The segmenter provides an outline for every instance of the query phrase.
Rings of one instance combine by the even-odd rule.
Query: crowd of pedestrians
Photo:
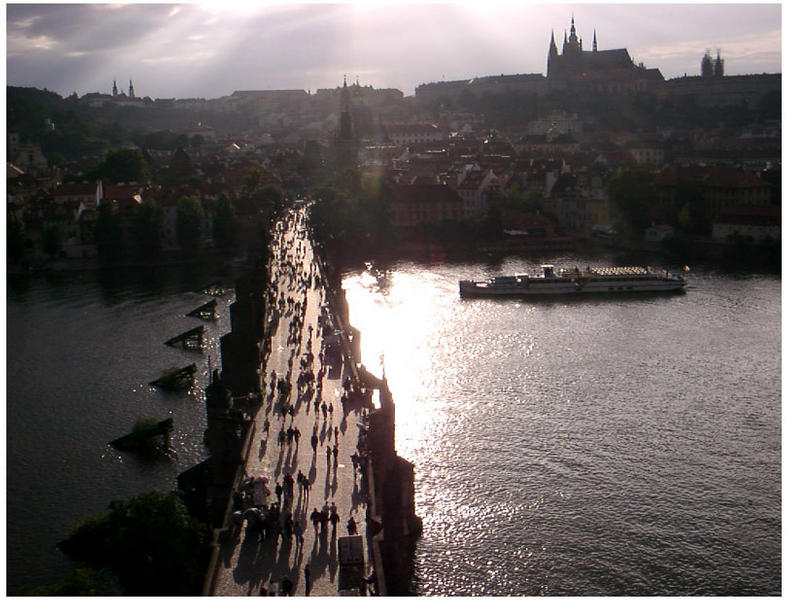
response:
[[[330,544],[335,544],[339,522],[345,521],[348,535],[358,534],[358,522],[354,514],[365,500],[361,492],[359,505],[346,506],[347,513],[344,519],[332,498],[336,491],[337,472],[341,463],[340,452],[351,459],[353,471],[353,491],[366,489],[358,481],[365,473],[366,455],[364,430],[360,428],[358,438],[350,440],[346,426],[350,393],[360,393],[361,384],[348,378],[342,394],[324,393],[325,382],[331,370],[326,339],[335,330],[321,274],[316,262],[310,259],[304,211],[292,211],[279,226],[278,234],[272,242],[271,282],[267,292],[268,317],[267,330],[271,339],[277,336],[278,328],[285,325],[280,337],[284,344],[271,347],[270,363],[277,357],[277,366],[287,365],[279,374],[272,368],[263,384],[263,401],[258,414],[258,424],[263,415],[260,461],[273,460],[266,453],[279,452],[275,471],[248,478],[234,495],[233,508],[234,539],[244,538],[244,547],[270,546],[277,552],[289,555],[294,545],[296,556],[302,554],[309,519],[314,529],[314,548],[323,548],[331,531]],[[285,577],[265,579],[258,590],[266,595],[290,595],[297,589],[300,561],[296,560]],[[307,512],[318,475],[317,453],[324,446],[326,482],[323,507]],[[314,554],[303,570],[305,593],[310,593],[319,574]],[[308,465],[301,463],[306,455],[299,451],[302,428],[313,425],[309,441],[311,461]],[[310,306],[317,315],[315,322],[307,322]],[[272,447],[266,443],[273,431],[278,444]],[[336,552],[328,554],[335,562]]]

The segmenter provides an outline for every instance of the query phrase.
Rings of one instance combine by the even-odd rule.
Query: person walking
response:
[[[283,488],[279,482],[277,480],[275,487],[275,493],[277,497],[278,503],[281,504],[282,496],[283,492]]]
[[[303,535],[304,531],[300,519],[294,522],[293,528],[293,532],[296,540],[296,545],[300,545],[303,544]]]
[[[336,529],[336,527],[340,520],[340,518],[337,511],[332,509],[329,519],[334,530]]]
[[[310,595],[312,585],[310,564],[308,562],[304,568],[305,595]]]

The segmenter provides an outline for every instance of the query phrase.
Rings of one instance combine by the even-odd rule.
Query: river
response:
[[[457,279],[526,270],[538,264],[512,257],[495,263],[395,262],[373,270],[349,271],[344,278],[352,325],[361,329],[363,359],[369,369],[381,373],[380,355],[397,405],[397,449],[416,466],[416,509],[425,522],[416,553],[416,592],[425,595],[779,594],[781,587],[781,308],[778,276],[725,274],[695,267],[687,293],[660,297],[586,299],[582,301],[461,300],[457,294]],[[7,305],[7,593],[55,581],[76,566],[54,548],[73,524],[117,498],[127,498],[147,489],[174,489],[177,474],[205,458],[203,388],[210,363],[218,366],[218,338],[229,329],[227,309],[232,294],[219,299],[219,321],[207,323],[206,353],[197,354],[164,346],[164,340],[201,323],[184,315],[208,298],[196,290],[213,279],[234,280],[217,266],[9,278]],[[128,432],[138,415],[175,418],[174,457],[152,462],[114,451],[106,443]],[[197,391],[189,395],[166,394],[148,385],[166,366],[198,363]],[[610,264],[610,258],[582,259],[580,264]],[[574,257],[555,257],[550,262],[574,264]]]
[[[146,490],[175,490],[177,475],[208,457],[202,441],[206,423],[203,389],[208,382],[208,361],[218,367],[218,338],[229,330],[228,307],[233,292],[217,299],[218,320],[207,323],[185,314],[211,298],[194,290],[222,277],[223,265],[182,266],[97,272],[54,273],[34,278],[9,276],[7,303],[7,391],[6,414],[7,456],[7,591],[14,596],[33,586],[53,583],[79,565],[60,553],[54,545],[66,537],[69,529],[90,514],[104,511],[113,499],[127,499]],[[129,432],[139,416],[174,419],[173,455],[157,461],[114,450],[108,442]],[[166,393],[149,385],[165,368],[193,363],[198,366],[195,390],[187,394]],[[206,325],[204,354],[165,346],[164,341],[202,323]]]
[[[380,355],[397,405],[396,434],[398,452],[416,465],[416,509],[425,521],[416,556],[416,592],[423,595],[733,595],[779,594],[781,589],[781,411],[780,278],[773,276],[730,275],[700,268],[690,274],[690,289],[683,295],[587,298],[581,300],[459,299],[457,280],[538,270],[538,262],[512,258],[497,263],[435,264],[404,262],[348,273],[344,280],[353,325],[362,331],[362,354],[369,369],[381,373]],[[544,257],[558,265],[609,265],[611,260],[570,256]]]

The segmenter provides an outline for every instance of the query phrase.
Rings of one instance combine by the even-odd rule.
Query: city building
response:
[[[712,238],[720,242],[727,242],[732,237],[750,238],[754,242],[760,242],[765,239],[780,240],[781,234],[781,208],[777,206],[757,206],[745,205],[732,208],[719,215],[713,222]]]

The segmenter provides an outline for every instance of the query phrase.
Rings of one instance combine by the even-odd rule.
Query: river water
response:
[[[188,266],[99,273],[62,273],[33,278],[9,276],[7,304],[7,393],[6,412],[7,460],[7,592],[14,596],[31,587],[53,583],[78,565],[56,550],[55,544],[66,537],[69,529],[90,514],[103,512],[113,499],[127,499],[146,490],[175,490],[177,475],[208,457],[202,442],[206,422],[203,390],[208,381],[208,361],[218,366],[218,338],[229,330],[228,307],[233,293],[217,298],[218,321],[206,322],[184,315],[212,297],[194,291],[221,277],[224,266]],[[130,432],[139,416],[174,419],[173,456],[156,461],[113,450],[107,443]],[[193,362],[198,366],[195,391],[187,394],[165,393],[147,384],[171,366],[184,366]],[[164,341],[202,323],[206,325],[204,354],[165,346]]]
[[[585,298],[581,300],[459,299],[457,280],[537,270],[539,263],[514,258],[495,263],[435,264],[404,262],[348,273],[344,280],[352,324],[361,330],[364,361],[371,370],[381,373],[380,355],[397,405],[397,451],[416,465],[416,507],[425,527],[416,554],[417,592],[423,595],[738,595],[781,593],[781,411],[780,278],[772,276],[739,276],[695,268],[685,295]],[[609,265],[611,258],[546,257],[557,265]]]
[[[527,270],[538,264],[514,258],[495,263],[397,262],[378,270],[351,271],[344,278],[352,324],[361,330],[364,362],[371,371],[381,372],[380,354],[397,404],[397,449],[416,466],[416,501],[425,529],[416,551],[417,593],[427,595],[778,594],[781,588],[781,535],[780,278],[766,275],[738,276],[695,268],[686,294],[660,297],[585,299],[581,301],[461,300],[457,294],[457,280]],[[55,581],[76,566],[54,548],[70,526],[114,500],[152,489],[173,490],[177,474],[205,458],[203,389],[210,362],[218,366],[218,338],[228,330],[229,295],[218,299],[219,321],[207,323],[206,353],[198,354],[164,346],[163,341],[202,322],[183,315],[209,298],[195,290],[214,279],[235,280],[218,266],[8,279],[7,309],[7,593]],[[173,457],[153,462],[114,451],[106,442],[127,433],[138,416],[174,417]],[[148,385],[166,366],[197,363],[197,391],[188,395],[166,394]],[[574,264],[574,257],[547,257],[556,264]],[[610,259],[580,259],[580,264],[611,264]]]

